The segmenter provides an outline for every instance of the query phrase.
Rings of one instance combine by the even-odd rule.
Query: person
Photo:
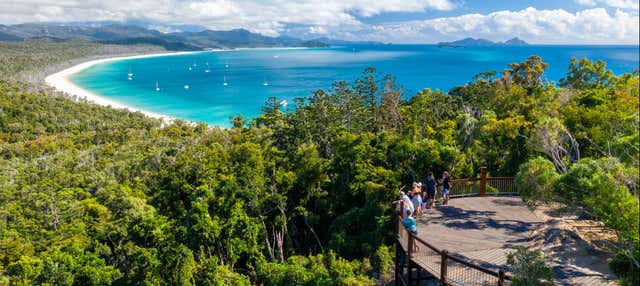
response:
[[[415,220],[412,216],[412,212],[409,210],[406,211],[406,216],[403,218],[402,223],[406,230],[416,235],[418,234],[417,225],[417,224]],[[414,238],[412,248],[413,246],[413,251],[419,251],[419,247],[418,247],[415,239]]]
[[[423,199],[426,201],[428,200],[428,204],[427,208],[429,209],[435,206],[435,200],[437,181],[435,180],[433,172],[429,172],[423,183],[425,187],[427,196]]]
[[[450,200],[450,195],[449,193],[451,188],[451,184],[449,172],[444,170],[442,180],[441,178],[442,189],[441,191],[443,199],[443,203],[444,205],[448,204],[449,198]]]
[[[426,185],[423,181],[421,189],[421,194],[422,204],[421,208],[423,212],[428,208],[428,199],[429,197],[427,191]]]
[[[410,210],[406,210],[406,215],[402,221],[402,223],[405,228],[408,231],[416,235],[418,234],[417,225],[416,221],[415,220],[411,215],[412,215],[412,212]]]
[[[406,210],[410,210],[413,214],[414,208],[410,198],[408,197],[404,191],[400,191],[399,194],[399,200],[393,202],[398,205],[397,207],[397,211],[400,216],[404,216]]]
[[[412,200],[411,200],[415,210],[414,215],[416,217],[420,216],[422,212],[421,208],[422,204],[421,190],[422,186],[421,183],[414,183],[413,197]]]

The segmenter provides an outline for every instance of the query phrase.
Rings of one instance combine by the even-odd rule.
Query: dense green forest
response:
[[[266,102],[261,116],[248,122],[240,115],[231,118],[234,127],[226,129],[179,121],[167,126],[140,114],[79,102],[7,76],[0,79],[0,285],[370,285],[390,280],[394,215],[391,203],[399,188],[432,171],[450,170],[454,177],[474,177],[481,166],[487,166],[492,175],[517,175],[519,189],[531,204],[559,201],[584,209],[618,232],[617,253],[609,266],[630,285],[638,278],[640,254],[638,234],[639,73],[614,75],[603,62],[572,60],[566,76],[558,84],[544,80],[545,62],[535,55],[508,66],[501,73],[485,72],[447,93],[426,89],[414,95],[404,95],[392,76],[381,76],[371,67],[353,82],[339,82],[295,102],[295,108],[287,109],[274,97]]]
[[[111,57],[115,55],[128,55],[157,52],[167,52],[163,47],[144,44],[116,45],[102,44],[91,41],[79,39],[75,39],[62,41],[43,38],[43,39],[26,40],[21,42],[0,42],[0,79],[11,79],[31,83],[37,85],[41,83],[46,76],[73,65],[85,61],[102,57]]]

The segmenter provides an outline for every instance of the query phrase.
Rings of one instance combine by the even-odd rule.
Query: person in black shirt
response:
[[[441,180],[442,190],[443,204],[447,205],[450,198],[449,193],[451,186],[450,177],[448,171],[443,171],[443,176]]]
[[[429,172],[428,176],[424,179],[423,186],[425,187],[427,195],[425,198],[425,201],[427,200],[426,198],[428,198],[428,204],[427,208],[431,208],[436,205],[435,204],[435,199],[437,182],[435,180],[433,172]]]

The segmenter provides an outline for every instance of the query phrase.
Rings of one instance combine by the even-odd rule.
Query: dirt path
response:
[[[615,239],[615,235],[604,227],[601,223],[581,218],[577,212],[564,212],[559,205],[538,207],[533,212],[546,222],[532,233],[531,241],[528,246],[542,251],[554,270],[557,285],[616,285],[614,276],[608,268],[607,260],[611,255],[612,240]]]

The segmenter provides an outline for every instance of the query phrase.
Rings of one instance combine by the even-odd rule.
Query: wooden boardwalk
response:
[[[523,246],[529,241],[530,235],[543,221],[537,217],[524,205],[519,197],[468,197],[454,199],[447,205],[439,205],[435,208],[426,210],[418,220],[418,236],[439,249],[444,249],[473,260],[482,267],[496,271],[501,269],[506,270],[506,253],[510,252],[517,246]]]
[[[442,257],[440,253],[433,249],[446,250],[449,257],[446,272],[448,285],[510,285],[510,281],[499,282],[496,272],[507,272],[506,255],[518,246],[531,248],[532,234],[544,226],[549,218],[540,217],[526,207],[520,197],[464,197],[451,200],[449,205],[439,205],[432,209],[425,210],[417,220],[418,226],[417,244],[419,249],[413,249],[411,253],[412,261],[418,269],[425,270],[436,279],[440,277]],[[574,262],[553,264],[556,285],[612,285],[613,281],[606,281],[602,278],[613,278],[592,269],[576,266]],[[414,279],[414,283],[421,285],[435,285],[433,281],[421,282]],[[408,243],[401,243],[402,249],[408,249]],[[401,237],[400,241],[409,236],[405,233]],[[480,269],[485,269],[495,274],[489,274]],[[479,267],[469,267],[468,263]],[[419,270],[416,278],[421,274]]]

